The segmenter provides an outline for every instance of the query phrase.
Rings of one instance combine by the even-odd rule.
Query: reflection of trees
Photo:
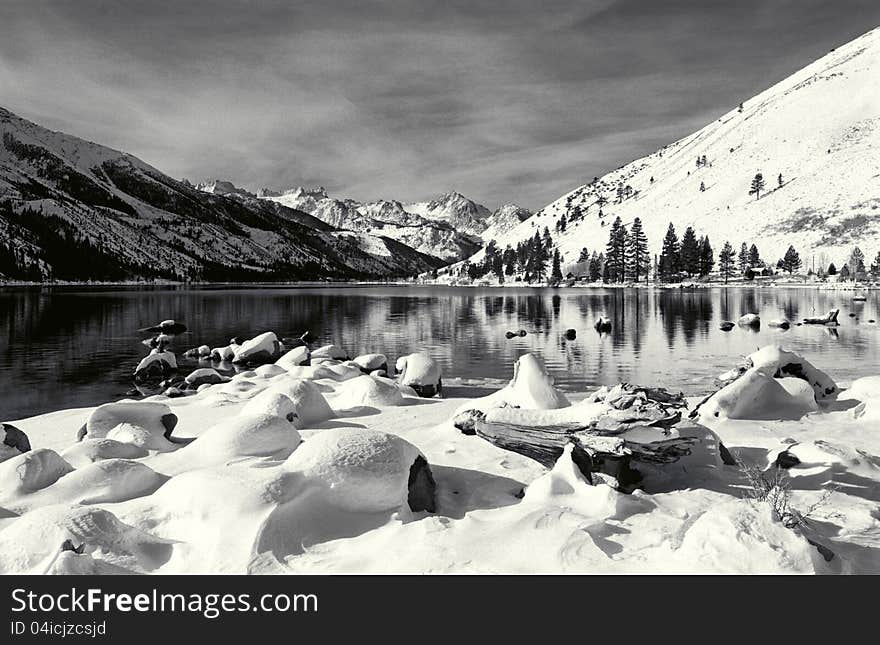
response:
[[[713,315],[713,306],[710,292],[703,291],[682,291],[664,290],[659,294],[658,303],[661,315],[663,328],[666,334],[668,347],[673,350],[676,333],[680,328],[686,344],[691,347],[698,332],[704,338],[709,332]]]

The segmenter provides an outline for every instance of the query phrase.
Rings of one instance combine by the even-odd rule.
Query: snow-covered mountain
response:
[[[454,190],[433,200],[408,204],[406,210],[432,220],[446,222],[459,231],[473,236],[480,237],[487,227],[487,221],[491,214],[486,207],[471,200]]]
[[[305,212],[337,228],[380,235],[394,239],[423,253],[437,257],[446,262],[452,262],[468,257],[481,248],[483,242],[479,234],[457,228],[451,220],[460,221],[452,204],[442,212],[447,217],[422,216],[395,200],[380,200],[369,202],[360,202],[349,199],[336,199],[329,196],[323,187],[299,187],[282,192],[263,189],[258,193],[264,199]],[[459,213],[463,216],[473,211],[477,205],[464,197],[457,201],[463,210]]]
[[[443,263],[388,237],[339,230],[307,213],[255,196],[225,181],[212,181],[199,189],[188,182],[175,180],[133,156],[59,132],[54,132],[0,109],[0,277],[33,279],[112,280],[146,278],[233,280],[343,278],[405,276],[435,268]]]
[[[870,262],[880,247],[880,31],[876,29],[843,46],[725,114],[697,132],[569,192],[499,238],[498,245],[515,244],[547,226],[563,257],[563,264],[575,262],[582,248],[605,249],[610,224],[618,215],[628,227],[636,216],[642,219],[652,253],[658,253],[670,220],[680,236],[687,226],[693,226],[698,234],[708,234],[717,254],[726,239],[737,249],[742,242],[757,244],[763,259],[774,262],[793,244],[807,267],[814,261],[843,261],[853,245],[859,245]],[[767,184],[760,195],[750,194],[751,183],[758,172]],[[568,222],[564,232],[556,233],[556,223],[564,216]]]
[[[481,233],[481,237],[487,242],[497,239],[507,234],[524,221],[531,217],[532,213],[526,209],[515,204],[509,203],[501,206],[486,220],[487,228]]]

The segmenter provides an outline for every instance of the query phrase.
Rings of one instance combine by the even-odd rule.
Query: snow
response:
[[[846,44],[745,102],[741,113],[736,105],[700,130],[653,153],[603,175],[597,182],[575,188],[496,240],[500,248],[517,243],[548,227],[562,255],[562,267],[575,263],[583,246],[593,250],[604,248],[610,223],[618,216],[628,228],[636,216],[642,219],[651,254],[658,253],[670,220],[680,237],[687,226],[693,226],[697,234],[709,234],[716,254],[726,240],[737,249],[742,242],[755,243],[766,262],[774,263],[793,244],[808,269],[815,254],[816,269],[821,261],[842,264],[856,244],[870,259],[880,250],[877,185],[880,163],[880,29],[875,29]],[[760,171],[768,187],[758,200],[749,193],[750,180]],[[617,204],[616,195],[618,185],[630,185],[637,194]],[[565,233],[555,233],[555,226],[564,213],[568,221]],[[601,219],[596,201],[602,195],[608,200]],[[696,157],[706,155],[708,164],[697,168]],[[583,213],[583,219],[571,221],[575,207]],[[481,251],[471,261],[482,259]],[[699,191],[701,181],[708,189]]]
[[[690,454],[671,465],[638,464],[645,477],[645,490],[623,495],[600,481],[590,486],[566,450],[552,469],[457,430],[451,422],[457,410],[486,407],[492,417],[540,424],[589,420],[605,407],[601,392],[560,393],[539,361],[528,355],[519,357],[512,381],[489,400],[473,396],[492,383],[444,377],[444,398],[421,399],[391,379],[360,375],[346,381],[327,378],[316,369],[310,379],[254,370],[186,397],[110,404],[93,409],[67,410],[13,422],[30,438],[33,450],[0,463],[0,573],[331,573],[406,572],[429,573],[709,573],[880,573],[880,519],[875,512],[880,468],[880,437],[873,430],[880,416],[880,376],[861,379],[821,400],[811,381],[776,372],[793,360],[783,349],[766,347],[751,358],[761,388],[806,407],[784,418],[755,414],[744,396],[730,406],[744,414],[700,415],[703,426],[680,424],[674,432],[696,439]],[[793,530],[783,525],[766,503],[750,500],[741,469],[721,463],[719,439],[739,458],[772,474],[776,456],[785,449],[801,461],[787,470],[794,508],[810,512],[809,528]],[[90,420],[98,436],[129,424],[163,438],[167,413],[178,419],[173,436],[194,439],[163,451],[98,437],[76,441],[76,428]],[[429,463],[436,485],[436,513],[410,510],[407,501],[410,468],[420,456]],[[321,420],[289,422],[290,409],[308,410],[323,399]],[[836,556],[827,563],[807,538],[827,546]],[[797,355],[798,364],[818,380],[819,370]],[[68,538],[85,553],[58,552]]]
[[[274,332],[268,331],[258,335],[251,339],[246,341],[234,350],[233,362],[239,363],[260,362],[271,362],[277,358],[281,350],[279,341]]]

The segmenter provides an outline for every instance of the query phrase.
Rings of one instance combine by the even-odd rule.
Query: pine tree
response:
[[[700,239],[699,248],[699,275],[703,277],[708,276],[711,272],[714,265],[714,254],[708,236],[704,236]]]
[[[661,253],[659,259],[659,273],[662,280],[667,281],[673,280],[680,270],[680,250],[679,241],[672,223],[670,222],[668,229],[663,241]]]
[[[783,184],[783,177],[781,173],[778,176],[778,185],[780,188]]]
[[[688,226],[682,238],[680,253],[680,267],[689,277],[699,273],[699,267],[700,253],[697,239],[693,228]]]
[[[760,199],[760,193],[764,190],[765,186],[765,182],[762,173],[757,173],[754,177],[751,183],[749,194],[756,194],[756,199]]]
[[[588,262],[590,259],[590,253],[587,247],[583,247],[581,251],[578,259],[578,263]]]
[[[739,272],[744,275],[746,271],[750,266],[749,255],[749,249],[746,243],[742,242],[738,256],[738,264]]]
[[[648,242],[642,226],[640,218],[636,217],[633,221],[628,239],[627,254],[628,272],[637,284],[643,275],[647,283],[648,274],[650,263],[650,257],[648,251]]]
[[[561,260],[560,255],[558,249],[555,249],[552,258],[552,262],[551,281],[561,281],[563,276],[561,270]]]
[[[726,241],[719,255],[719,271],[724,280],[724,283],[727,284],[729,278],[733,273],[735,258],[734,250],[729,241]]]
[[[836,267],[834,263],[830,263],[828,268],[827,273],[829,276],[833,275],[837,275],[838,272]]]
[[[700,186],[700,190],[701,192],[705,192],[706,188],[705,183],[702,181],[701,180]]]
[[[800,269],[802,263],[799,255],[793,246],[789,246],[782,261],[782,268],[791,275],[796,270]]]
[[[752,244],[749,250],[749,254],[748,259],[749,264],[753,269],[758,267],[761,265],[761,261],[758,249],[755,244]]]
[[[855,246],[851,252],[848,264],[854,279],[857,279],[859,275],[865,273],[865,259],[864,254],[859,247]]]
[[[591,282],[596,282],[601,278],[604,261],[604,258],[601,254],[597,255],[594,251],[590,259],[589,268],[589,278]]]
[[[607,198],[600,194],[595,203],[599,206],[600,210],[605,206],[608,202]]]
[[[625,278],[625,260],[627,232],[618,215],[612,224],[609,234],[609,240],[606,247],[606,267],[609,281],[614,282],[622,282]]]

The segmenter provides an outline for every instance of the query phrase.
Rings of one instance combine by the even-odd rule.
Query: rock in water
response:
[[[0,462],[27,452],[31,450],[31,446],[27,435],[21,430],[10,424],[2,423],[0,426],[0,432],[2,432],[3,439],[0,445]]]
[[[397,360],[396,369],[400,373],[399,384],[411,387],[420,397],[430,398],[442,393],[442,371],[439,363],[425,353],[420,352],[401,357]]]
[[[261,334],[243,343],[234,349],[233,363],[261,364],[273,362],[279,358],[281,354],[281,345],[275,333],[269,331]]]
[[[567,329],[564,335],[566,340],[572,341],[576,339],[577,333],[575,329]]]
[[[322,431],[312,436],[287,459],[285,467],[302,474],[319,484],[325,492],[328,502],[345,510],[365,512],[393,511],[407,505],[413,511],[435,511],[435,483],[427,460],[415,446],[396,435],[368,429],[335,428]]]
[[[606,333],[612,331],[612,324],[610,319],[604,317],[600,317],[596,322],[594,326],[596,330],[601,333]]]
[[[348,360],[349,357],[346,351],[339,346],[331,344],[316,348],[311,354],[312,358],[330,359],[343,361]]]
[[[789,329],[791,324],[788,320],[784,319],[776,319],[769,321],[768,326],[772,328],[777,328],[785,330]]]
[[[138,332],[147,332],[164,334],[170,336],[178,335],[187,331],[187,327],[183,323],[179,323],[172,319],[165,320],[158,324],[150,327],[139,329]]]
[[[223,376],[215,370],[211,368],[201,368],[195,370],[184,379],[187,384],[192,388],[197,388],[204,384],[215,384],[224,382],[225,380]]]
[[[134,378],[136,382],[143,383],[157,382],[169,376],[177,370],[177,362],[174,354],[168,351],[154,350],[142,360],[135,369],[134,374]]]
[[[833,309],[824,316],[822,317],[816,317],[804,318],[803,323],[806,324],[813,324],[831,326],[835,326],[839,325],[838,320],[840,309]]]
[[[728,321],[722,321],[720,325],[720,329],[723,331],[730,331],[736,326],[734,322]]]
[[[379,370],[385,371],[387,373],[388,368],[387,363],[387,357],[383,354],[367,354],[365,355],[358,356],[352,360],[365,374],[369,374],[374,371]]]
[[[756,329],[760,328],[761,321],[759,315],[750,313],[743,315],[739,320],[738,318],[737,324],[742,327],[746,327]]]
[[[308,349],[305,345],[294,347],[294,348],[282,355],[275,363],[275,365],[285,370],[289,368],[308,364],[310,360],[310,353]]]

